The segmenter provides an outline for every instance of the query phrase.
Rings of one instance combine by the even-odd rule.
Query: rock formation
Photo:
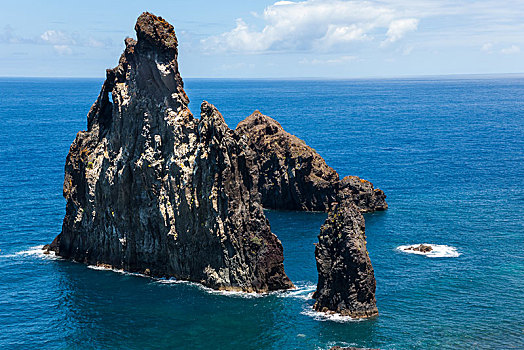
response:
[[[404,249],[404,250],[408,250],[417,251],[423,253],[428,253],[432,251],[434,249],[429,245],[419,244],[421,245],[415,246],[411,246]]]
[[[338,201],[342,200],[346,198],[356,204],[361,213],[365,213],[377,211],[382,211],[387,209],[388,205],[385,200],[386,196],[382,190],[374,187],[372,183],[356,176],[345,176],[340,182],[338,192]]]
[[[202,103],[200,119],[194,118],[188,107],[189,100],[184,90],[177,62],[177,40],[173,27],[160,17],[145,12],[138,18],[135,28],[138,40],[126,39],[126,47],[116,68],[108,70],[100,94],[88,114],[87,131],[78,132],[66,159],[64,189],[67,205],[61,233],[45,249],[65,258],[85,263],[158,276],[199,282],[214,289],[262,292],[292,288],[292,284],[283,269],[283,247],[271,230],[262,208],[320,211],[330,211],[321,231],[315,252],[319,276],[314,308],[319,311],[334,312],[353,317],[371,317],[377,315],[373,269],[367,254],[362,213],[386,209],[385,194],[369,182],[355,177],[340,178],[318,153],[296,137],[288,133],[273,119],[256,112],[231,130],[215,107],[207,102]]]
[[[177,279],[195,281],[216,289],[263,292],[291,288],[292,284],[284,272],[282,244],[272,232],[263,212],[256,184],[258,178],[253,175],[255,156],[245,141],[227,126],[221,114],[210,104],[203,102],[201,109],[201,120],[194,118],[187,106],[189,101],[184,90],[177,62],[177,40],[173,27],[160,17],[145,12],[138,18],[135,28],[138,40],[126,39],[126,47],[116,68],[109,70],[99,96],[88,114],[88,129],[77,134],[66,160],[64,187],[64,196],[67,202],[62,231],[50,246],[59,256],[77,261],[158,276],[173,276]]]
[[[376,306],[375,293],[376,284],[373,268],[366,248],[365,227],[364,219],[355,204],[346,198],[342,203],[334,203],[334,208],[328,213],[328,217],[321,229],[319,240],[315,250],[318,274],[318,281],[317,288],[313,296],[316,301],[314,305],[314,310],[330,313],[337,313],[355,318],[366,318],[378,315],[378,311]]]
[[[387,209],[386,196],[382,190],[374,188],[372,183],[354,176],[348,176],[340,181],[338,173],[326,164],[325,160],[302,140],[284,130],[278,122],[256,110],[253,114],[238,124],[235,131],[246,138],[248,143],[256,155],[256,163],[258,167],[258,189],[261,194],[263,207],[274,209],[316,211],[328,211],[332,204],[343,198],[348,198],[358,206],[362,212],[368,212]]]

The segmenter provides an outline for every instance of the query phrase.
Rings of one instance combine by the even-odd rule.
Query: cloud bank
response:
[[[52,46],[55,52],[60,55],[70,55],[74,53],[73,48],[77,47],[98,48],[108,48],[113,45],[111,39],[99,40],[89,37],[85,37],[76,33],[71,34],[58,30],[47,30],[38,36],[36,37],[26,37],[16,34],[15,30],[10,25],[6,25],[0,32],[0,44],[21,44],[44,45]]]
[[[242,19],[238,19],[235,28],[230,31],[200,41],[206,50],[213,51],[217,50],[253,53],[286,51],[291,52],[309,51],[332,52],[346,50],[356,43],[380,41],[383,47],[403,39],[408,33],[418,30],[419,18],[408,17],[388,6],[365,1],[319,0],[307,0],[298,2],[286,1],[279,1],[267,7],[261,15],[255,14],[255,19],[262,20],[264,26],[260,31]]]

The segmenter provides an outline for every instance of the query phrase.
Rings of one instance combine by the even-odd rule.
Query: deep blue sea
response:
[[[256,109],[278,120],[286,130],[298,136],[318,151],[341,176],[356,175],[369,180],[388,194],[389,211],[365,215],[368,246],[377,281],[378,319],[363,321],[323,318],[310,311],[317,276],[313,248],[326,214],[267,211],[272,228],[284,245],[286,271],[299,290],[260,297],[214,293],[196,285],[154,280],[139,276],[92,269],[84,265],[42,256],[35,247],[48,243],[59,233],[66,205],[61,193],[66,153],[77,132],[86,128],[86,115],[103,82],[96,79],[0,79],[0,87],[0,349],[327,349],[335,344],[386,349],[524,349],[524,78],[460,79],[442,78],[334,81],[220,80],[185,80],[192,111],[198,116],[200,103],[204,99],[216,105],[232,128]],[[456,254],[446,257],[428,257],[400,252],[399,245],[429,243],[456,248]]]

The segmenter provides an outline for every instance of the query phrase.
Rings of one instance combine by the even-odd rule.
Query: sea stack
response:
[[[253,174],[255,155],[245,141],[226,125],[222,116],[212,104],[202,103],[200,120],[194,117],[187,107],[189,103],[178,68],[177,57],[177,40],[173,27],[160,17],[144,12],[136,22],[137,40],[125,39],[126,48],[116,68],[109,70],[99,96],[88,114],[88,129],[77,134],[68,154],[65,167],[64,196],[67,202],[62,231],[50,246],[59,256],[88,264],[100,265],[159,276],[199,282],[214,289],[259,292],[287,289],[293,286],[283,270],[283,246],[272,232],[263,212],[257,185],[258,177]]]
[[[235,131],[244,137],[255,154],[258,173],[258,190],[262,197],[263,207],[272,209],[311,211],[328,211],[339,198],[347,198],[356,205],[363,212],[373,212],[387,209],[386,196],[382,190],[374,188],[372,183],[354,176],[348,176],[340,181],[339,175],[334,169],[327,165],[324,159],[312,148],[299,138],[285,131],[277,121],[256,111],[237,125]]]
[[[320,231],[319,240],[315,250],[318,274],[318,281],[317,288],[313,296],[316,301],[314,305],[315,310],[328,313],[336,313],[354,318],[368,318],[378,315],[375,297],[376,282],[374,276],[374,271],[366,248],[365,227],[364,218],[354,203],[346,199],[334,205]]]

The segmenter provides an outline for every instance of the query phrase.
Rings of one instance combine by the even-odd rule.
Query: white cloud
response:
[[[54,30],[50,29],[35,37],[25,37],[18,35],[10,25],[6,25],[0,32],[0,43],[7,44],[25,44],[48,45],[52,46],[58,54],[69,54],[72,47],[106,48],[113,46],[111,39],[107,38],[101,40],[90,37],[85,37],[76,33],[71,34],[58,30]]]
[[[407,56],[411,54],[414,48],[414,46],[412,45],[411,45],[404,47],[402,50],[402,55]]]
[[[47,31],[42,34],[41,34],[40,38],[46,43],[52,44],[53,45],[72,45],[76,44],[76,41],[68,35],[61,31],[53,30],[47,30]]]
[[[509,55],[511,54],[515,54],[520,52],[520,48],[516,45],[511,45],[510,47],[504,48],[500,51],[503,54]]]
[[[75,33],[71,34],[57,30],[48,30],[41,34],[37,42],[43,44],[52,45],[54,50],[60,55],[71,55],[73,52],[73,47],[103,48],[111,47],[112,43],[110,40],[101,41],[91,37],[84,37]]]
[[[88,47],[101,48],[105,47],[107,45],[103,42],[92,38],[90,38],[86,40],[85,45],[86,46]]]
[[[351,56],[347,55],[349,56],[342,56],[337,58],[325,59],[303,59],[299,61],[300,64],[315,65],[326,65],[324,64],[336,65],[346,63],[357,60],[357,56]]]
[[[60,55],[71,55],[73,52],[71,48],[67,45],[54,45],[53,47],[56,52]]]
[[[485,52],[492,53],[493,45],[491,42],[487,42],[482,45],[481,50]]]
[[[381,43],[383,44],[387,44],[395,42],[403,38],[408,32],[417,30],[419,21],[418,19],[410,18],[408,19],[401,19],[392,21],[389,25],[388,31],[386,32],[387,39]]]
[[[267,7],[262,14],[255,17],[264,21],[264,27],[259,31],[242,19],[238,19],[234,29],[219,35],[210,37],[201,41],[207,51],[222,50],[257,53],[262,52],[289,51],[335,51],[346,50],[356,43],[366,41],[372,41],[377,37],[384,38],[385,42],[392,43],[399,40],[410,31],[416,31],[419,19],[413,18],[407,18],[390,7],[367,1],[317,0],[306,0],[297,2],[287,1],[279,1]]]
[[[16,43],[17,41],[17,39],[13,33],[13,29],[10,25],[6,25],[0,33],[0,42],[3,43]]]

